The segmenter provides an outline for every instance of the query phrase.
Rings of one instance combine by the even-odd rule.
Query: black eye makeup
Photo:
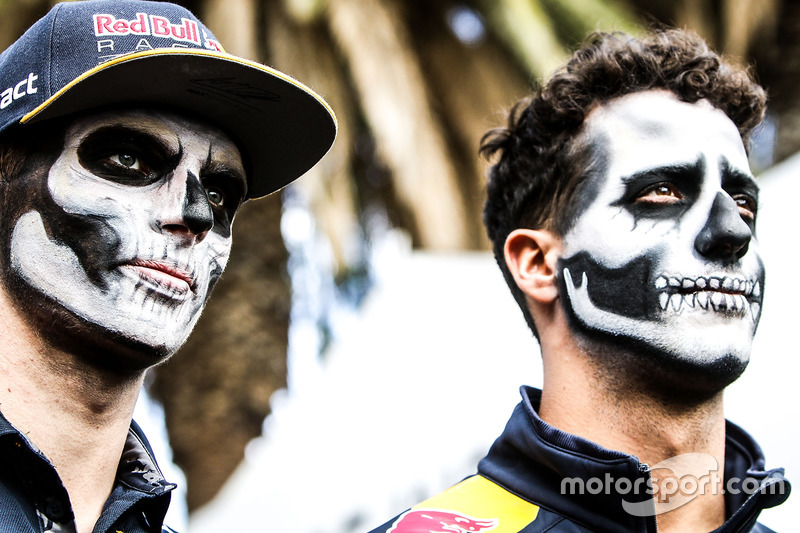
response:
[[[99,177],[118,183],[131,186],[144,186],[154,183],[175,167],[180,156],[157,138],[143,132],[120,126],[108,126],[94,131],[82,140],[77,150],[78,159],[83,167]]]
[[[210,162],[201,172],[200,179],[206,192],[209,203],[217,214],[217,219],[221,216],[224,222],[230,223],[234,215],[245,199],[247,188],[245,177],[240,171],[220,162]]]
[[[729,194],[736,204],[743,219],[752,226],[755,222],[757,215],[758,208],[759,188],[753,176],[748,173],[741,171],[731,167],[725,159],[720,162],[723,189]]]
[[[678,202],[684,199],[682,192],[672,183],[668,182],[661,182],[648,187],[637,196],[636,201],[667,205]]]
[[[635,218],[646,218],[663,219],[675,217],[684,212],[699,196],[704,170],[704,163],[701,158],[695,163],[664,166],[645,170],[629,176],[622,177],[624,188],[622,196],[614,205],[622,207],[632,213]]]

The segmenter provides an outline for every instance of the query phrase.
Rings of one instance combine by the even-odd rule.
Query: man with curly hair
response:
[[[507,127],[487,133],[480,151],[497,159],[490,172],[484,219],[498,264],[541,348],[544,372],[543,390],[522,387],[522,401],[474,475],[395,518],[374,532],[460,531],[525,532],[563,531],[642,532],[770,531],[756,521],[762,509],[783,503],[790,489],[781,469],[766,471],[760,449],[748,434],[723,418],[723,390],[745,370],[761,311],[765,272],[755,237],[759,189],[747,162],[747,139],[764,114],[766,95],[745,70],[725,62],[696,35],[678,30],[657,30],[639,39],[620,34],[595,34],[552,78],[514,108]]]

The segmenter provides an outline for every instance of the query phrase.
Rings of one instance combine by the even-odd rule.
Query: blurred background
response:
[[[548,76],[591,30],[622,30],[635,33],[654,23],[693,28],[732,60],[749,64],[770,95],[769,118],[754,140],[752,163],[764,190],[759,231],[768,267],[767,303],[750,370],[727,393],[728,416],[753,433],[766,450],[768,467],[785,466],[789,477],[800,475],[800,463],[791,445],[798,441],[798,347],[789,334],[794,326],[791,288],[798,255],[793,241],[797,163],[792,157],[800,146],[800,3],[789,0],[188,0],[179,2],[192,10],[212,29],[229,52],[268,63],[308,84],[331,104],[339,119],[339,139],[321,163],[283,192],[247,205],[237,217],[232,260],[190,341],[173,360],[151,373],[137,416],[159,448],[174,477],[185,478],[170,519],[178,529],[192,533],[242,530],[296,533],[363,532],[468,475],[502,429],[518,397],[519,384],[541,385],[538,349],[491,258],[480,219],[486,163],[476,156],[479,139],[488,129],[502,125],[509,106],[527,94],[532,81]],[[54,3],[47,0],[0,0],[0,45],[7,46]],[[781,508],[764,513],[763,522],[780,531],[791,531],[798,495]]]

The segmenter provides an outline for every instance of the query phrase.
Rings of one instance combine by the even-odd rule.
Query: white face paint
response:
[[[245,174],[239,150],[225,134],[206,125],[171,114],[140,110],[104,113],[76,120],[68,127],[63,150],[50,169],[42,199],[16,220],[11,238],[10,261],[12,271],[30,287],[85,323],[163,356],[171,354],[181,346],[195,324],[213,286],[226,265],[230,251],[232,219],[246,192]]]
[[[583,333],[615,343],[628,343],[635,351],[656,353],[662,359],[719,369],[738,367],[737,376],[748,359],[762,301],[764,269],[753,234],[758,193],[737,128],[724,113],[703,101],[693,104],[682,102],[666,91],[647,91],[624,96],[594,111],[587,120],[584,140],[593,146],[596,171],[576,198],[579,215],[565,236],[560,268],[563,298],[571,323]]]

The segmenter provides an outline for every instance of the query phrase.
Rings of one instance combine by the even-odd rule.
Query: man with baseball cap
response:
[[[232,219],[242,202],[276,191],[304,173],[327,152],[336,134],[336,117],[324,101],[304,85],[271,68],[225,53],[212,33],[186,9],[169,3],[132,0],[102,0],[58,4],[0,56],[0,343],[0,380],[0,532],[56,531],[63,532],[168,531],[162,524],[173,486],[162,477],[144,436],[130,419],[146,370],[170,357],[186,340],[229,257]]]

